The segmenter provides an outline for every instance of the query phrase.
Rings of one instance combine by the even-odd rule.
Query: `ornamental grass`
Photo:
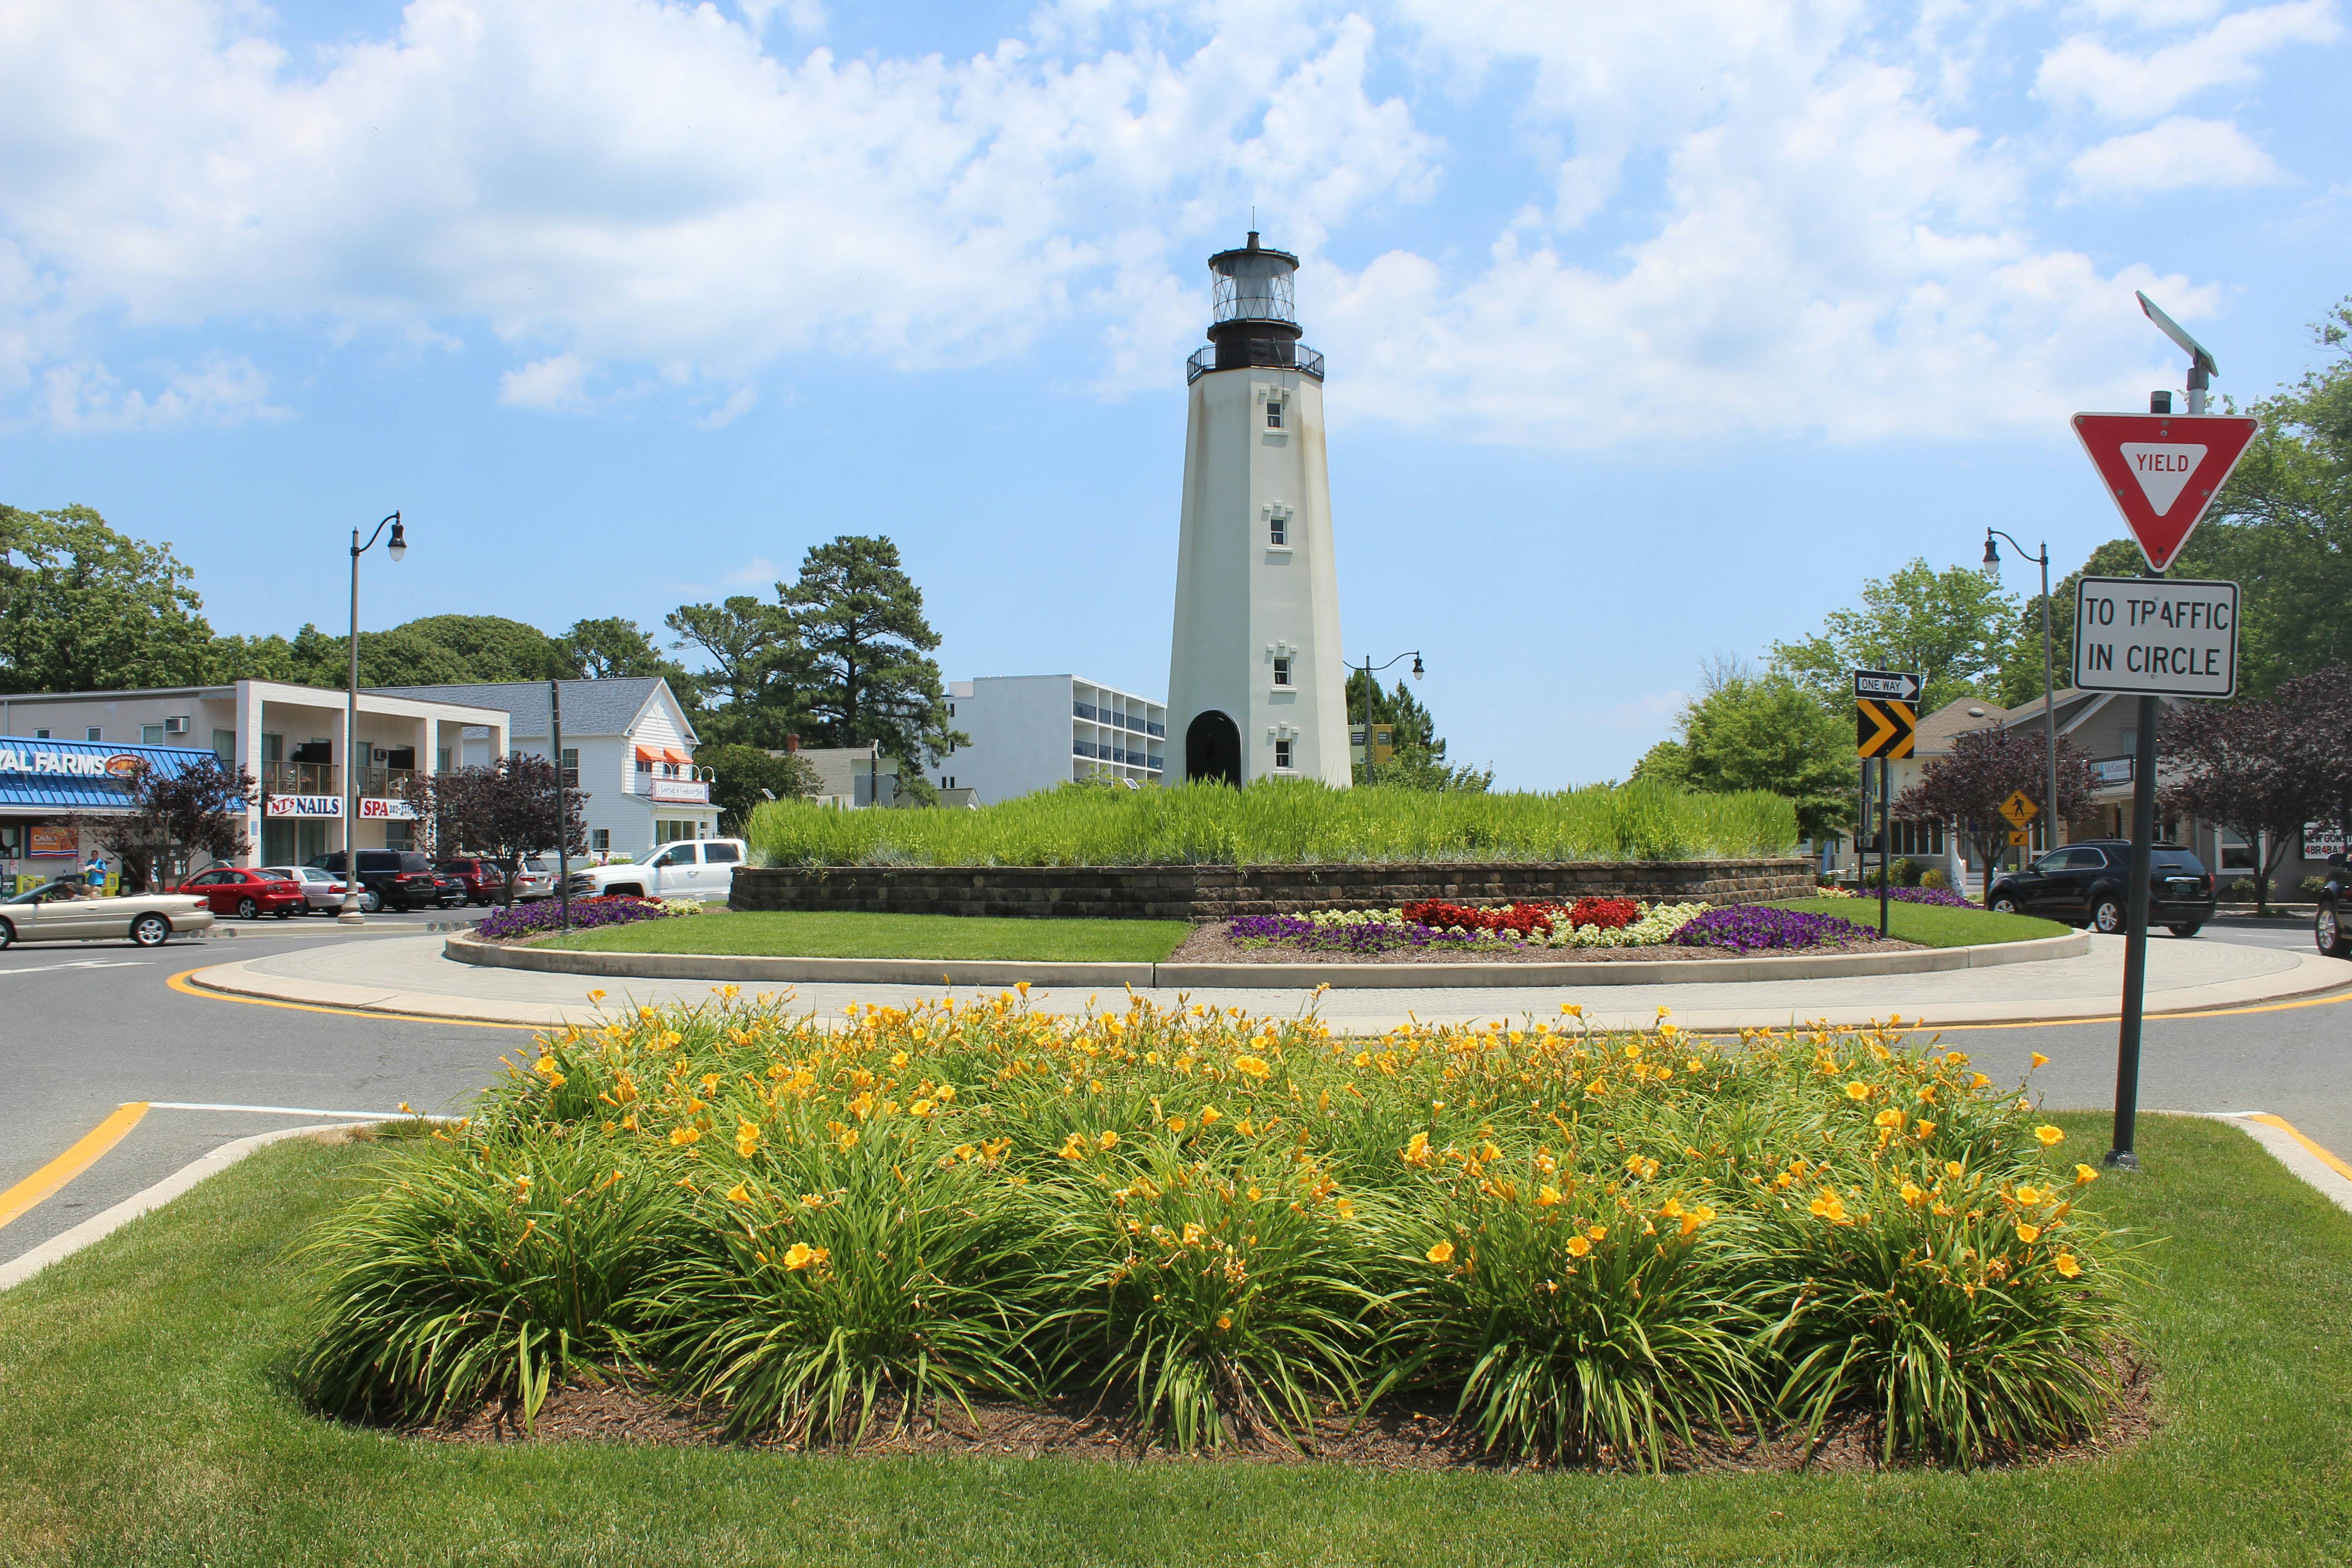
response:
[[[1654,784],[1601,784],[1554,794],[1433,793],[1387,787],[1340,790],[1304,780],[1267,780],[1239,791],[1219,784],[1193,784],[1129,791],[1072,785],[969,810],[846,812],[799,800],[762,804],[745,829],[755,860],[775,866],[1097,866],[1635,860],[1761,857],[1790,853],[1800,839],[1793,808],[1786,798],[1762,791],[1696,795]]]
[[[2021,1091],[1895,1029],[1759,1031],[1717,1044],[1675,1027],[1604,1034],[1575,1015],[1520,1028],[1412,1027],[1350,1041],[1318,1021],[1147,1002],[1074,1019],[1031,1009],[1024,987],[992,1000],[856,1009],[837,1027],[729,991],[697,1007],[640,1008],[541,1037],[464,1122],[399,1146],[310,1247],[322,1279],[317,1334],[296,1372],[309,1399],[337,1413],[424,1421],[487,1397],[520,1399],[528,1421],[551,1381],[621,1366],[717,1409],[738,1436],[843,1443],[973,1400],[1078,1395],[1129,1413],[1136,1436],[1200,1450],[1269,1435],[1310,1446],[1318,1423],[1398,1393],[1444,1399],[1496,1457],[1664,1468],[1712,1434],[1816,1433],[1840,1419],[1866,1425],[1886,1461],[1970,1465],[2093,1429],[2111,1397],[2124,1241],[2075,1205],[2096,1172],[2064,1162]]]

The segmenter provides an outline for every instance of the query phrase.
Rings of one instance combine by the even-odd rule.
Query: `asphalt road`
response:
[[[7,1084],[10,1115],[0,1121],[0,1194],[55,1160],[125,1101],[206,1103],[340,1111],[457,1111],[497,1071],[499,1056],[528,1040],[525,1030],[410,1021],[187,994],[168,986],[172,975],[214,963],[322,942],[365,942],[320,918],[302,922],[235,922],[237,937],[140,951],[125,943],[23,945],[0,954],[0,1081]],[[2140,1104],[2149,1110],[2273,1111],[2338,1153],[2352,1154],[2352,990],[2315,1000],[2272,1005],[2218,1016],[2154,1019],[2147,1026]],[[121,1142],[61,1190],[0,1229],[0,1261],[16,1257],[234,1138],[323,1118],[248,1111],[175,1110],[156,1106]],[[2021,1077],[2036,1050],[2053,1058],[2033,1079],[2034,1092],[2052,1108],[2097,1108],[2114,1103],[2116,1026],[2112,1024],[1984,1026],[1942,1032],[1997,1080]],[[2213,925],[2199,939],[2297,948],[2310,939],[2301,925]],[[439,916],[379,917],[370,929],[412,933]]]

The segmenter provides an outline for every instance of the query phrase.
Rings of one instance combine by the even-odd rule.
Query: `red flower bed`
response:
[[[1603,930],[1619,930],[1633,923],[1641,917],[1640,903],[1631,899],[1586,897],[1578,899],[1569,910],[1567,916],[1569,925],[1575,930],[1590,925]]]
[[[1461,929],[1472,931],[1511,932],[1525,936],[1549,931],[1554,924],[1563,921],[1571,929],[1591,926],[1605,930],[1620,930],[1640,919],[1640,904],[1629,899],[1585,897],[1566,907],[1551,902],[1530,902],[1494,909],[1478,909],[1434,900],[1406,903],[1400,911],[1405,921],[1437,930]]]

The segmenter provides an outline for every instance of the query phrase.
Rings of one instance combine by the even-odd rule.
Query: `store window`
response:
[[[161,723],[142,725],[141,734],[141,744],[147,746],[162,746],[164,742],[164,728]]]
[[[90,726],[86,729],[86,741],[89,742],[100,742],[102,739],[101,728],[98,726]]]
[[[215,729],[212,732],[212,749],[215,756],[225,763],[234,765],[236,756],[236,737],[235,730]]]
[[[681,840],[691,840],[698,837],[696,822],[689,820],[671,820],[656,819],[655,840],[656,847]]]

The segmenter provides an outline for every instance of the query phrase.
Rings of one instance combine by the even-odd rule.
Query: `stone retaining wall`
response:
[[[1097,868],[740,868],[728,901],[734,910],[960,914],[980,916],[1214,920],[1329,909],[1387,908],[1433,897],[1472,905],[1609,895],[1722,905],[1807,897],[1816,886],[1812,863],[1801,858],[1647,862],[1538,863],[1534,862]]]

